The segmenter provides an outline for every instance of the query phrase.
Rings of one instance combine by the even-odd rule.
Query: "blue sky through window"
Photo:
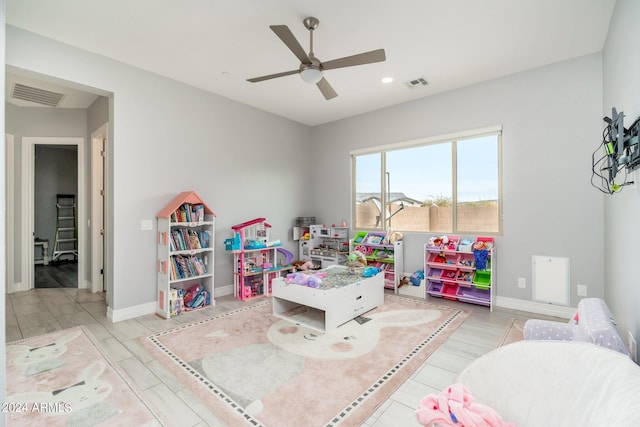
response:
[[[387,151],[386,164],[389,177],[390,187],[387,191],[404,193],[408,197],[422,201],[443,196],[452,197],[451,142]],[[498,158],[497,135],[491,135],[457,142],[458,202],[469,202],[498,199]],[[380,153],[357,156],[356,175],[356,189],[358,193],[380,192]]]

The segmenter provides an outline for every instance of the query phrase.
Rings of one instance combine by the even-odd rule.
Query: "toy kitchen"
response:
[[[309,239],[305,242],[307,251],[308,257],[313,263],[321,268],[325,268],[331,265],[344,264],[347,260],[349,252],[349,227],[341,227],[321,225],[309,225]]]

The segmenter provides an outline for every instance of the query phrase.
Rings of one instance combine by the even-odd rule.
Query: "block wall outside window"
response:
[[[431,232],[497,233],[501,233],[500,129],[487,133],[467,133],[462,137],[428,141],[421,144],[414,141],[406,146],[400,145],[386,146],[363,153],[352,153],[352,165],[353,223],[357,229],[392,229],[398,231]]]

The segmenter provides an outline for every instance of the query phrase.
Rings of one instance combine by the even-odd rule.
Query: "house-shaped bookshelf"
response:
[[[156,313],[166,319],[185,312],[199,309],[216,304],[213,297],[214,285],[213,281],[214,273],[215,212],[193,191],[187,191],[179,194],[157,214],[158,235],[157,244],[158,268],[157,275],[157,302]]]

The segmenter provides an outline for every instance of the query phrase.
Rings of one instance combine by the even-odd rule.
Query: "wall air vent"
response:
[[[415,88],[425,86],[426,86],[430,83],[423,77],[420,77],[407,82],[407,85],[411,88]]]
[[[12,98],[52,107],[57,107],[64,96],[64,94],[58,93],[21,84],[17,83],[14,86],[12,94]]]

